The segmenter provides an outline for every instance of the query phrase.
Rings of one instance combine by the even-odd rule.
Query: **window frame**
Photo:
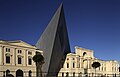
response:
[[[6,55],[6,63],[8,64],[12,63],[10,61],[10,56]]]
[[[32,58],[28,57],[28,65],[32,65]]]
[[[18,64],[22,64],[22,57],[18,57]]]
[[[69,68],[69,63],[67,63],[67,68]]]

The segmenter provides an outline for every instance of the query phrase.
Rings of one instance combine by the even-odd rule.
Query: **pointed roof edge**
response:
[[[60,13],[63,8],[63,2],[61,2],[61,3],[58,7],[54,14],[59,10],[60,10]]]
[[[71,48],[69,36],[68,29],[67,25],[66,18],[65,14],[64,9],[63,1],[62,1],[58,9],[60,9],[60,17],[61,16],[62,11],[63,12],[65,23],[66,27],[65,25],[66,29],[66,31],[68,39],[70,51],[68,52],[71,53]],[[60,18],[59,16],[59,20]]]
[[[63,7],[63,2],[61,2],[60,6]]]
[[[48,23],[44,31],[43,32],[40,36],[37,42],[36,42],[35,46],[37,46],[37,44],[38,44],[41,37],[46,30],[50,23],[53,21],[54,17],[56,15],[56,13],[58,13],[59,12],[58,22],[59,21],[59,18],[61,13],[61,10],[63,10],[64,11],[64,9],[63,9],[63,2],[62,1],[58,8],[56,9],[55,13],[53,15]],[[60,11],[60,12],[59,11]]]
[[[63,2],[62,1],[58,8],[59,9],[63,10],[62,9],[64,10],[63,6]]]

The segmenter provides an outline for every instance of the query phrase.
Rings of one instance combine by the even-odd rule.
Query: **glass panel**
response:
[[[6,63],[10,63],[10,56],[6,56]]]

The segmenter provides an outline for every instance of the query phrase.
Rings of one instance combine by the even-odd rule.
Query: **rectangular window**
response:
[[[73,72],[73,77],[75,77],[75,72]]]
[[[32,52],[30,51],[27,52],[29,53],[27,54],[32,55]]]
[[[19,49],[18,52],[19,53],[20,53]]]
[[[32,59],[30,58],[28,58],[28,64],[31,65],[32,65]]]
[[[67,63],[67,68],[69,68],[69,63]]]
[[[75,68],[75,63],[73,63],[73,68]]]
[[[67,71],[66,76],[67,77],[69,77],[69,73]]]
[[[6,52],[10,52],[10,48],[6,48]]]
[[[62,73],[62,77],[64,77],[64,73]]]
[[[32,77],[32,71],[30,69],[29,73],[29,77]]]
[[[10,63],[10,56],[6,56],[6,63]]]
[[[18,53],[22,53],[22,50],[18,50]]]
[[[18,64],[19,64],[23,63],[20,61],[22,61],[21,57],[18,57]]]

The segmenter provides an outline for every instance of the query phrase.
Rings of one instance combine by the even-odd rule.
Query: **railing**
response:
[[[112,74],[98,73],[94,74],[96,73],[85,73],[87,74],[82,73],[68,72],[60,72],[59,71],[58,76],[55,76],[56,73],[52,73],[54,72],[48,74],[50,75],[47,77],[120,77],[120,74],[115,74],[117,73]],[[32,72],[28,71],[17,71],[19,72],[13,71],[0,71],[0,77],[36,77],[36,72],[34,71],[30,71]],[[46,77],[46,74],[48,73],[44,72],[42,73],[42,77]]]
[[[120,74],[115,74],[117,73],[112,74],[100,73],[85,73],[87,74],[82,73],[68,72],[62,72],[58,74],[58,76],[63,77],[120,77]]]

